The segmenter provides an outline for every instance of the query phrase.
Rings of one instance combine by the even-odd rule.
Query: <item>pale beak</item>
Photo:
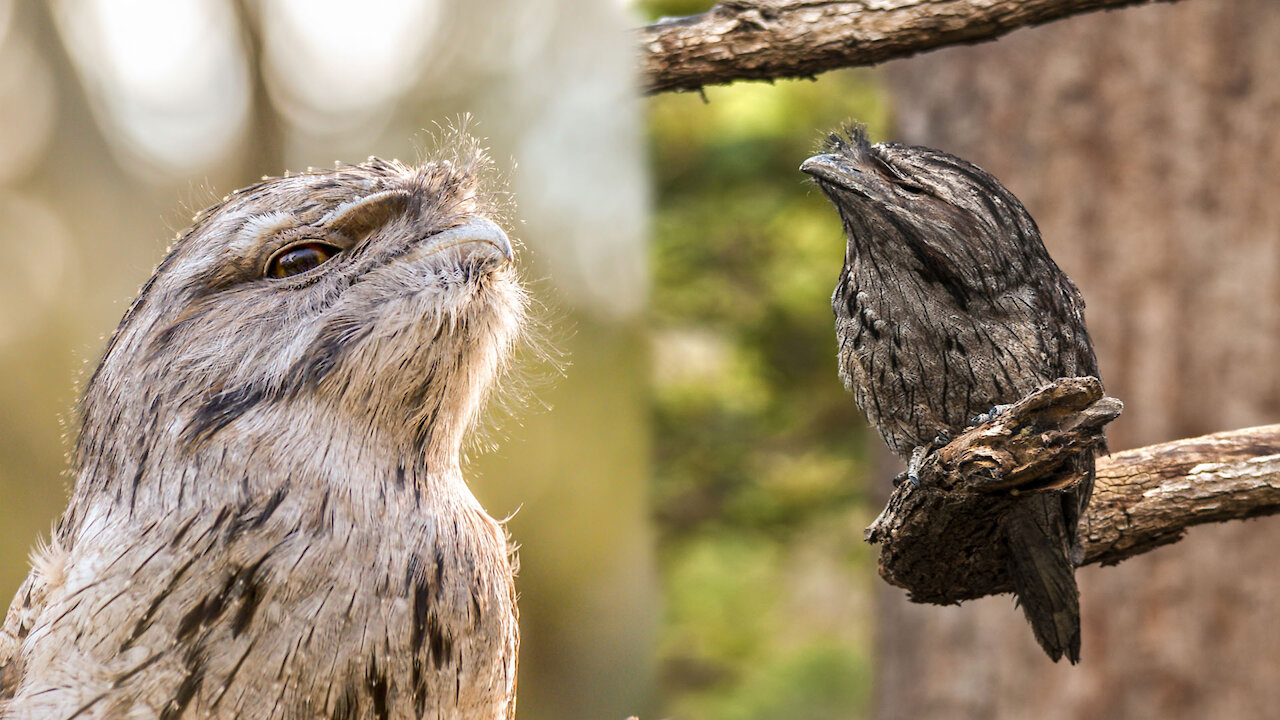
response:
[[[424,243],[424,248],[433,253],[453,247],[476,243],[488,244],[498,251],[507,262],[513,261],[515,257],[513,247],[507,235],[498,225],[484,217],[475,217],[464,225],[440,232],[427,238]]]
[[[825,185],[833,186],[867,198],[883,198],[888,191],[884,180],[877,173],[865,171],[847,158],[836,154],[821,154],[806,159],[798,169],[816,179],[820,186]]]
[[[845,158],[832,154],[821,154],[806,159],[800,166],[800,171],[817,178],[845,188],[851,184],[861,184],[856,180],[862,173],[851,167]]]

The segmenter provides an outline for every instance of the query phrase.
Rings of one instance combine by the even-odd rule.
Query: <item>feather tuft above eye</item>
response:
[[[354,239],[358,239],[371,232],[386,225],[396,217],[404,213],[409,203],[410,193],[402,189],[393,189],[376,193],[339,206],[321,221],[321,224]]]
[[[852,159],[858,160],[872,153],[872,144],[869,139],[865,123],[850,123],[841,130],[830,134],[822,145],[822,150],[829,153],[843,155]]]

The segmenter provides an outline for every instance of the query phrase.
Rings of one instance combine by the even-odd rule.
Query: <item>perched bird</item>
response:
[[[915,466],[934,441],[962,431],[978,417],[1019,399],[1058,377],[1097,376],[1096,360],[1083,318],[1084,303],[1078,290],[1047,254],[1035,223],[1019,201],[990,174],[962,159],[928,148],[889,143],[870,144],[861,128],[829,138],[827,153],[811,157],[801,165],[838,209],[847,237],[846,260],[833,296],[841,377],[890,449]],[[1080,645],[1078,592],[1074,576],[1077,521],[1088,502],[1093,480],[1093,456],[1090,452],[1067,471],[1083,478],[1069,490],[1037,492],[1018,502],[1002,521],[1012,584],[1039,643],[1055,661],[1064,655],[1077,663]]]
[[[505,719],[513,717],[518,637],[512,554],[504,528],[481,508],[459,473],[459,446],[524,327],[526,299],[514,269],[512,244],[494,220],[497,206],[481,179],[489,163],[473,141],[460,139],[450,155],[415,167],[382,160],[271,179],[238,191],[199,215],[148,280],[111,338],[82,398],[71,502],[13,602],[0,633],[0,719],[162,718]]]

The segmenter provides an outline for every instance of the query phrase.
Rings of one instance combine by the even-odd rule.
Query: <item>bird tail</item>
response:
[[[1010,563],[1009,568],[1018,600],[1038,642],[1056,663],[1064,654],[1072,664],[1078,663],[1081,643],[1079,597],[1071,554],[1074,531],[1067,528],[1062,493],[1047,491],[1037,493],[1016,504],[1005,517],[1005,536],[1009,551]]]

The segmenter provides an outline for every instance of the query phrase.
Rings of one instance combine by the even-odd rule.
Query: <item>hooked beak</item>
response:
[[[486,244],[495,250],[507,262],[515,261],[513,247],[507,235],[498,225],[486,218],[475,216],[464,225],[440,232],[427,238],[422,246],[425,254],[432,254],[451,248],[471,244]]]
[[[819,182],[831,185],[863,195],[872,191],[874,179],[850,163],[847,158],[834,154],[821,154],[806,159],[798,169],[813,177]]]

